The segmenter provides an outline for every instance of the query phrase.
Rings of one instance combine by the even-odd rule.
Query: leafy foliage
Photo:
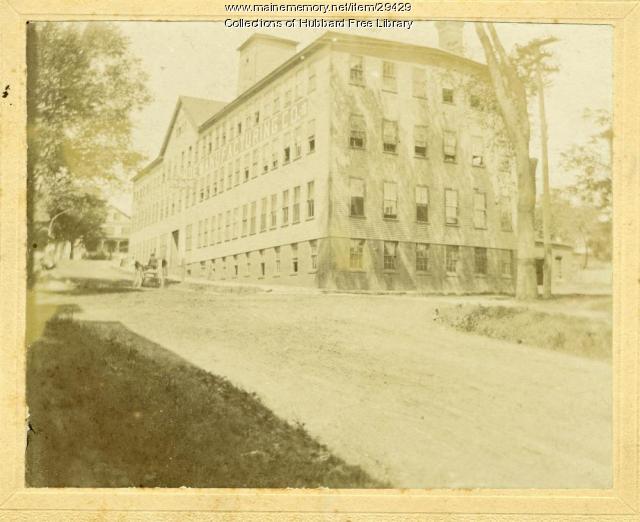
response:
[[[131,149],[132,115],[151,100],[146,86],[147,76],[141,67],[140,61],[130,53],[128,41],[113,24],[98,22],[83,23],[39,22],[28,24],[27,53],[28,64],[27,85],[27,123],[28,141],[27,164],[27,225],[29,239],[27,253],[27,284],[32,287],[34,281],[33,260],[33,246],[39,244],[34,216],[36,206],[44,208],[63,208],[66,202],[55,200],[69,190],[78,190],[77,199],[86,203],[86,190],[115,189],[139,167],[142,157]],[[73,217],[69,214],[58,226],[62,226]]]
[[[131,115],[151,100],[146,87],[146,75],[141,68],[139,60],[129,52],[127,39],[112,24],[93,22],[82,25],[46,22],[29,28],[28,118],[30,173],[40,194],[53,187],[60,172],[67,172],[77,180],[101,183],[118,181],[135,170],[143,158],[130,149],[130,137],[133,126]]]
[[[611,117],[609,112],[604,110],[588,110],[584,111],[584,119],[596,126],[598,130],[592,134],[587,143],[575,144],[562,154],[561,166],[568,172],[574,172],[577,176],[573,192],[578,197],[586,204],[594,205],[606,220],[610,221],[612,209],[612,192],[611,155],[613,135]]]
[[[538,92],[537,77],[536,79],[538,64],[540,64],[541,72],[545,86],[550,85],[550,76],[559,71],[559,67],[552,61],[553,55],[545,46],[558,40],[554,37],[548,37],[544,38],[536,38],[524,45],[516,45],[513,52],[511,54],[511,58],[516,67],[517,73],[524,86],[529,96],[535,96]]]
[[[69,241],[73,248],[77,241],[85,243],[94,242],[102,236],[102,231],[101,227],[107,217],[107,206],[105,200],[94,194],[72,190],[67,191],[59,190],[55,197],[51,198],[47,210],[50,216],[57,216],[52,225],[52,235],[57,240]]]

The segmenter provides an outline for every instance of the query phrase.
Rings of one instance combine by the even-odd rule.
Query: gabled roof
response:
[[[196,127],[198,127],[225,106],[226,102],[194,97],[180,96],[179,99],[186,114],[192,121]]]
[[[163,156],[165,151],[178,114],[181,108],[184,109],[186,115],[189,120],[196,129],[224,107],[226,102],[186,96],[179,96],[172,118],[164,139],[159,156]]]
[[[169,125],[163,141],[159,155],[137,174],[132,179],[136,180],[160,162],[165,152],[178,114],[183,109],[189,121],[197,129],[225,106],[226,102],[208,99],[186,96],[179,96]]]

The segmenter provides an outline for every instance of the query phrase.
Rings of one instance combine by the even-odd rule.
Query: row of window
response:
[[[368,145],[367,127],[364,116],[360,114],[351,114],[349,122],[349,137],[348,146],[353,149],[365,150]],[[382,151],[391,154],[398,154],[399,136],[398,122],[394,120],[382,119]],[[442,145],[443,161],[449,163],[456,163],[458,158],[458,139],[456,130],[444,130],[442,136]],[[426,158],[428,153],[428,128],[424,125],[413,125],[413,155],[418,158]],[[473,167],[485,167],[485,150],[483,137],[475,134],[471,139],[471,152],[469,160]],[[504,171],[509,171],[510,163],[509,157],[505,155],[500,159],[499,170]]]
[[[350,217],[365,217],[365,208],[366,188],[364,179],[352,177],[350,181]],[[383,186],[382,217],[386,219],[398,219],[398,187],[396,182],[384,181]],[[460,225],[459,204],[459,193],[457,189],[446,188],[444,194],[445,225],[456,226]],[[430,195],[428,186],[417,185],[415,189],[415,220],[420,223],[428,223],[430,210]],[[487,194],[476,189],[473,194],[473,219],[474,227],[480,229],[487,229]],[[501,230],[508,232],[512,231],[512,219],[510,198],[506,197],[501,198],[500,207],[500,218]]]
[[[136,228],[159,221],[182,211],[183,205],[185,209],[202,202],[234,187],[258,177],[258,174],[265,174],[302,157],[304,151],[307,155],[316,152],[315,121],[309,121],[308,132],[303,144],[302,133],[298,132],[292,136],[290,133],[285,133],[283,146],[280,153],[278,141],[274,141],[270,156],[266,146],[262,150],[262,154],[259,158],[258,148],[254,150],[252,156],[246,155],[242,165],[239,158],[233,163],[229,162],[225,168],[221,168],[218,172],[202,177],[190,188],[177,191],[141,209],[134,219]]]
[[[252,276],[251,252],[241,255],[233,255],[211,260],[209,264],[209,269],[213,274],[219,269],[221,277],[237,277],[241,275]],[[432,245],[428,243],[414,243],[415,271],[419,273],[428,273],[433,270]],[[349,270],[362,271],[365,267],[364,263],[366,243],[366,239],[350,239],[349,262]],[[384,241],[383,246],[382,259],[384,271],[396,271],[399,266],[398,262],[399,250],[398,242],[392,241]],[[449,275],[458,275],[460,268],[460,245],[444,245],[444,252],[445,271]],[[488,249],[484,247],[473,247],[474,274],[484,276],[489,275]],[[512,277],[512,252],[508,250],[498,250],[498,272],[504,277]],[[289,244],[290,252],[290,273],[294,274],[298,273],[300,268],[298,243]],[[309,266],[312,272],[317,269],[318,246],[316,240],[311,240],[309,244]],[[279,275],[282,269],[281,256],[281,247],[277,245],[274,249],[274,274]],[[258,259],[259,275],[263,277],[267,275],[264,250],[258,250]],[[245,274],[239,274],[239,261],[241,257],[245,258]],[[207,269],[206,261],[200,261],[201,269]]]
[[[390,61],[383,61],[381,65],[382,83],[382,90],[393,93],[397,93],[398,89],[397,72],[398,64]],[[413,66],[412,71],[411,93],[413,97],[427,99],[427,88],[428,84],[426,71],[423,67]],[[349,66],[349,80],[352,85],[361,87],[365,86],[365,58],[360,55],[351,55]],[[445,84],[441,90],[441,102],[447,104],[456,104],[458,96],[452,84]],[[468,100],[470,108],[480,109],[482,105],[480,97],[476,94],[471,93]]]
[[[212,259],[209,264],[209,269],[212,274],[217,274],[218,270],[222,279],[229,277],[236,278],[240,276],[239,263],[241,257],[245,257],[244,270],[244,276],[252,276],[251,251],[244,254],[238,254],[217,259]],[[298,243],[293,243],[289,245],[290,251],[290,273],[295,274],[299,273],[300,266],[298,250]],[[317,269],[317,240],[311,240],[309,243],[309,267],[312,272]],[[274,275],[280,275],[282,270],[281,249],[280,245],[274,248]],[[259,277],[265,277],[267,274],[264,249],[258,250],[258,271]],[[201,270],[207,270],[207,265],[206,261],[200,261]]]
[[[430,272],[432,263],[431,256],[431,246],[427,243],[415,243],[415,272]],[[350,239],[350,246],[349,267],[353,270],[364,270],[364,263],[365,239]],[[398,242],[392,241],[384,241],[383,248],[383,270],[394,271],[398,269]],[[460,247],[456,245],[445,245],[445,266],[447,274],[453,275],[458,274],[460,258]],[[483,247],[474,247],[474,273],[478,275],[488,275],[487,248]],[[510,250],[500,250],[499,262],[501,275],[511,278],[512,270],[512,255]]]
[[[198,221],[196,225],[196,235],[195,248],[201,248],[255,234],[265,232],[269,229],[275,229],[278,225],[278,213],[280,213],[280,227],[299,223],[301,219],[301,200],[302,186],[295,186],[292,191],[287,189],[282,192],[279,205],[277,193],[226,211]],[[313,219],[315,215],[315,193],[314,180],[306,183],[306,220]],[[185,250],[190,252],[194,247],[193,235],[194,231],[194,224],[187,224],[185,234]],[[258,216],[258,202],[260,212]]]

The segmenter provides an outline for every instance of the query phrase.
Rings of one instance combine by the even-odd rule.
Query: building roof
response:
[[[179,101],[188,116],[196,127],[200,127],[205,122],[225,106],[226,102],[208,99],[185,96],[180,96]]]
[[[226,102],[215,100],[186,96],[179,96],[169,125],[164,138],[159,155],[132,178],[135,181],[151,170],[155,166],[160,163],[166,149],[175,122],[181,108],[183,109],[187,117],[194,127],[197,129],[225,106]]]
[[[289,39],[274,36],[262,33],[255,33],[244,41],[236,50],[240,51],[252,42],[256,40],[265,40],[273,42],[277,42],[291,46],[297,46],[299,42]]]
[[[308,58],[312,54],[327,45],[337,45],[356,46],[362,54],[369,54],[378,51],[390,51],[397,55],[404,55],[408,57],[414,57],[417,53],[424,57],[437,62],[452,62],[474,69],[479,72],[487,71],[486,65],[468,58],[436,48],[405,43],[392,40],[382,39],[331,31],[327,31],[319,37],[242,93],[229,103],[206,99],[181,96],[179,98],[159,156],[133,177],[134,181],[140,178],[160,162],[165,151],[171,131],[181,105],[185,105],[185,111],[198,113],[198,119],[190,117],[191,121],[199,129],[208,127],[244,101],[297,63]],[[297,42],[260,33],[256,33],[246,40],[238,49],[242,48],[255,38],[275,39],[291,43]],[[210,112],[208,118],[201,118],[206,112]],[[196,100],[191,102],[184,100]]]

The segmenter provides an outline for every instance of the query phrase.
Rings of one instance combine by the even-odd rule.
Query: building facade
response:
[[[298,53],[293,41],[255,34],[240,47],[239,95],[229,103],[180,97],[159,156],[134,178],[134,204],[131,255],[145,260],[152,251],[168,260],[170,271],[221,280],[256,281],[343,289],[400,290],[414,289],[441,292],[512,292],[514,279],[515,173],[500,119],[489,108],[487,67],[462,56],[462,27],[452,22],[438,25],[442,50],[338,33],[327,33]]]

